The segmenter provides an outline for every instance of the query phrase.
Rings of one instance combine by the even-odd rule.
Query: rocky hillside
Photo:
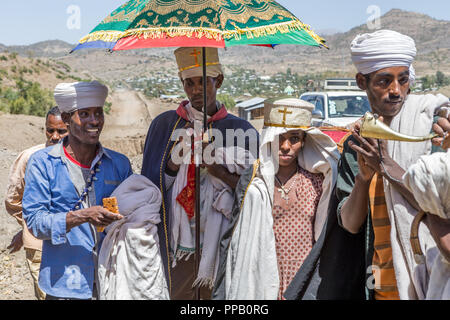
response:
[[[222,60],[228,74],[232,72],[232,66],[244,66],[245,68],[258,70],[260,74],[273,74],[279,71],[286,71],[289,67],[293,72],[304,73],[316,73],[328,71],[337,71],[345,75],[354,73],[354,69],[351,63],[349,51],[349,46],[352,40],[357,34],[371,32],[365,24],[353,28],[349,31],[325,36],[329,50],[311,47],[286,45],[271,49],[245,46],[229,48],[221,51]],[[93,50],[77,52],[69,55],[68,52],[75,46],[61,41],[46,41],[29,46],[18,46],[5,48],[11,51],[16,51],[23,56],[45,57],[55,59],[68,65],[76,72],[85,74],[112,82],[129,77],[147,76],[159,73],[176,74],[176,66],[172,53],[173,49],[146,49],[118,52],[112,54],[99,50]],[[416,69],[419,76],[435,74],[438,69],[445,73],[450,73],[450,21],[438,20],[423,14],[393,9],[381,17],[381,28],[390,29],[409,35],[415,39],[418,50],[418,56],[416,60]],[[0,52],[5,49],[0,44]]]
[[[125,78],[147,76],[163,73],[176,74],[176,66],[172,53],[173,49],[145,49],[111,53],[107,53],[101,50],[89,50],[67,54],[76,45],[66,43],[62,41],[55,40],[37,43],[29,46],[0,47],[0,52],[6,49],[12,52],[18,52],[21,56],[44,57],[67,64],[71,67],[74,73],[88,75],[92,78],[99,78],[109,82],[115,82]],[[274,74],[280,71],[286,71],[289,67],[293,72],[304,73],[316,73],[328,71],[336,71],[346,75],[353,74],[355,70],[351,63],[349,49],[350,43],[357,34],[371,32],[365,24],[353,28],[349,31],[325,36],[329,50],[300,46],[278,46],[275,50],[264,48],[243,46],[229,48],[221,51],[222,60],[229,75],[232,71],[234,65],[256,70],[262,74]],[[418,54],[415,65],[419,76],[435,74],[438,69],[445,73],[450,73],[450,21],[438,20],[423,14],[393,9],[381,17],[381,28],[394,30],[409,35],[415,39],[418,50]]]

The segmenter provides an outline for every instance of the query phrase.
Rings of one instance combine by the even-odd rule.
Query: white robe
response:
[[[279,279],[272,214],[274,187],[274,176],[276,172],[276,162],[278,158],[278,153],[275,149],[277,142],[276,137],[293,129],[269,127],[263,129],[260,158],[260,166],[257,177],[251,182],[245,195],[239,217],[232,236],[226,259],[225,282],[225,300],[277,300],[279,287]],[[301,167],[313,173],[320,173],[324,174],[323,191],[318,206],[315,218],[314,233],[316,242],[321,233],[327,217],[328,207],[332,192],[337,179],[337,166],[340,156],[336,145],[331,138],[317,129],[308,130],[304,146],[298,157],[298,162]]]
[[[436,153],[426,156],[422,156],[418,162],[409,168],[403,177],[403,180],[407,188],[411,191],[418,202],[422,210],[430,214],[434,214],[444,219],[450,219],[450,150],[446,153]],[[441,254],[431,256],[427,251],[427,259],[426,263],[429,268],[430,278],[425,294],[427,300],[450,300],[450,262]]]
[[[170,300],[160,253],[157,225],[160,221],[161,192],[150,180],[143,176],[134,174],[117,187],[111,196],[117,198],[120,213],[124,218],[113,223],[104,230],[107,234],[103,241],[99,254],[98,276],[99,280],[99,300]]]
[[[218,268],[219,258],[219,246],[221,237],[228,227],[234,198],[234,192],[228,185],[221,180],[207,173],[206,169],[201,171],[200,184],[201,201],[200,230],[200,238],[202,250],[198,274],[192,286],[205,286],[212,288],[214,284]],[[195,218],[189,220],[186,212],[176,199],[187,183],[188,164],[182,164],[173,185],[170,213],[171,217],[171,246],[175,251],[172,267],[176,266],[177,261],[184,258],[189,258],[195,251]],[[215,153],[215,163],[224,165],[230,173],[241,175],[244,170],[253,163],[254,159],[251,153],[243,148],[234,147],[216,148]]]
[[[391,227],[390,235],[392,248],[393,262],[399,295],[401,300],[425,299],[430,277],[431,267],[439,251],[426,225],[421,223],[419,229],[419,237],[422,249],[425,255],[425,263],[419,263],[415,260],[410,241],[410,234],[412,222],[417,212],[407,201],[388,181],[384,178],[384,188],[386,201]],[[428,95],[409,95],[401,111],[393,120],[390,127],[394,130],[404,134],[415,136],[424,136],[430,133],[433,121],[433,117],[437,109],[448,104],[448,98],[442,95]],[[431,141],[417,142],[388,141],[388,151],[393,160],[406,170],[422,156],[431,153]]]

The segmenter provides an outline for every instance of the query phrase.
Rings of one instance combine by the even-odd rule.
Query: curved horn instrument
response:
[[[385,124],[377,119],[377,116],[369,112],[367,112],[364,117],[360,130],[360,134],[362,137],[386,140],[391,140],[411,142],[419,142],[423,141],[430,140],[438,136],[437,134],[430,134],[426,136],[422,137],[410,136],[396,132],[390,128]]]

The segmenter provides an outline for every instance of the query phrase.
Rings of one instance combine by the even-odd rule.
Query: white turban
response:
[[[97,81],[90,82],[61,83],[59,83],[54,90],[54,98],[61,112],[65,112],[69,113],[81,109],[93,107],[103,107],[108,94],[108,88]]]
[[[416,55],[416,49],[414,40],[410,37],[391,30],[381,30],[368,34],[359,35],[351,42],[351,54],[352,60],[358,71],[364,75],[386,68],[400,66],[405,66],[410,68]]]

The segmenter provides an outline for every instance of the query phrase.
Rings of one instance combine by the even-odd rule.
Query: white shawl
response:
[[[202,249],[199,271],[193,286],[202,286],[213,287],[218,268],[220,239],[228,226],[234,199],[234,192],[229,186],[219,179],[210,175],[205,169],[201,171],[200,184],[201,201],[200,230],[200,238]],[[186,212],[176,199],[178,195],[186,185],[187,179],[188,165],[182,163],[173,186],[170,212],[171,218],[171,237],[170,242],[173,253],[173,260],[172,267],[176,266],[177,261],[184,258],[188,259],[195,251],[195,218],[189,220]],[[215,162],[224,165],[230,173],[235,173],[239,175],[255,160],[250,152],[242,148],[237,147],[215,148]]]
[[[168,300],[169,296],[160,253],[159,242],[156,225],[160,222],[161,195],[159,190],[150,180],[143,176],[134,174],[119,185],[111,196],[117,198],[120,213],[124,218],[113,223],[104,230],[107,234],[103,241],[99,254],[98,276],[99,280],[99,299],[104,300]]]
[[[431,155],[422,156],[418,162],[409,168],[403,177],[403,180],[407,188],[411,191],[418,202],[422,210],[431,214],[434,214],[444,219],[450,219],[450,150],[446,153],[435,153]],[[430,275],[429,284],[426,293],[426,299],[437,300],[450,300],[450,264],[441,253],[440,255],[433,247],[432,252],[426,252],[426,263]]]
[[[417,212],[388,181],[384,178],[384,188],[389,217],[391,222],[391,241],[394,267],[400,299],[405,300],[425,298],[429,279],[429,267],[424,264],[419,264],[415,261],[410,242],[410,231],[413,220]],[[429,95],[409,95],[401,111],[393,120],[390,127],[394,130],[404,134],[416,136],[424,136],[430,133],[433,121],[433,115],[439,107],[448,103],[448,99],[442,95]],[[418,160],[420,156],[431,153],[431,141],[419,142],[410,142],[388,141],[388,153],[403,169],[407,169]],[[437,249],[428,228],[422,223],[419,229],[419,236],[423,251],[435,256]]]
[[[225,278],[225,296],[227,300],[277,300],[279,285],[279,280],[272,212],[274,188],[274,177],[277,171],[276,166],[278,159],[278,149],[276,137],[293,129],[273,127],[263,128],[260,157],[260,166],[258,175],[251,183],[244,198],[239,218],[236,224],[228,251]],[[320,173],[324,174],[323,191],[318,205],[314,227],[314,235],[316,242],[320,235],[327,217],[328,207],[332,192],[337,179],[337,166],[340,155],[336,145],[331,138],[317,129],[307,130],[307,135],[304,146],[298,156],[299,166],[313,173]]]

